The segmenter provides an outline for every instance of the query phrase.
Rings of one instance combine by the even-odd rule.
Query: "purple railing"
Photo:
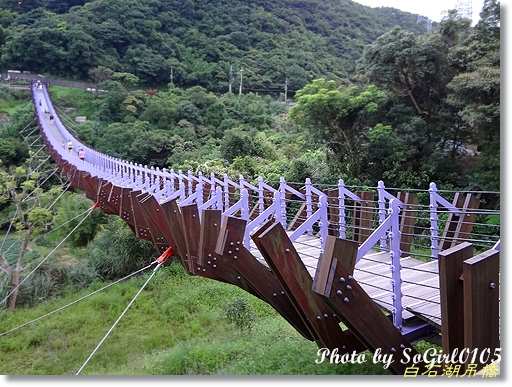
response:
[[[287,195],[295,197],[305,205],[306,216],[294,230],[288,233],[293,243],[304,234],[313,235],[316,228],[320,241],[322,253],[330,228],[341,238],[346,238],[350,217],[346,199],[360,204],[361,198],[346,188],[342,179],[338,183],[338,196],[336,215],[339,221],[334,225],[328,221],[328,199],[326,194],[312,185],[310,179],[306,179],[303,189],[298,190],[287,184],[284,178],[280,178],[277,188],[272,186],[259,177],[255,186],[240,176],[238,182],[232,180],[225,174],[221,179],[212,173],[208,178],[201,173],[196,176],[191,172],[183,172],[139,165],[103,154],[82,143],[70,133],[58,117],[45,87],[38,89],[33,85],[32,92],[38,120],[42,132],[52,148],[60,154],[62,158],[79,169],[110,182],[116,186],[142,190],[153,195],[160,204],[176,199],[179,206],[196,203],[201,217],[202,210],[211,208],[221,210],[223,218],[227,216],[237,216],[247,220],[244,245],[251,250],[250,236],[256,229],[269,219],[280,222],[286,230],[289,224],[288,218],[292,216]],[[372,249],[389,251],[390,261],[394,324],[400,328],[402,324],[402,299],[400,270],[401,266],[399,215],[404,203],[388,192],[383,182],[379,182],[377,189],[378,195],[378,225],[359,247],[356,262],[358,262]],[[430,231],[432,258],[437,258],[439,235],[437,212],[439,203],[455,213],[459,210],[438,194],[433,182],[430,186]],[[61,142],[69,139],[84,148],[86,153],[85,163],[62,147]],[[39,98],[44,99],[46,105],[54,117],[54,126],[47,121],[43,111],[36,102]],[[499,240],[493,247],[499,250]],[[270,204],[268,196],[272,195]]]

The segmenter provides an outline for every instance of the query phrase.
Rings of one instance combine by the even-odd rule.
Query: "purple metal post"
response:
[[[386,207],[385,188],[384,183],[383,181],[379,181],[377,186],[378,196],[379,219],[379,224],[380,224],[385,220],[386,216]],[[380,240],[380,247],[383,249],[387,248],[386,243],[386,238],[384,235]]]
[[[328,197],[324,194],[319,196],[319,203],[318,205],[320,214],[319,219],[320,236],[321,248],[321,254],[323,254],[328,234]]]
[[[401,259],[400,241],[399,218],[400,208],[398,199],[392,199],[390,202],[389,215],[391,219],[391,225],[389,233],[390,245],[390,250],[389,254],[391,259],[391,263],[390,267],[392,280],[391,281],[393,307],[391,311],[393,315],[393,324],[401,331],[403,322],[402,315],[403,308],[402,305],[402,295],[401,286],[402,282],[401,275],[401,264],[400,257]]]
[[[286,184],[284,178],[285,177],[280,177],[280,205],[279,203],[280,209],[280,221],[284,229],[288,228],[287,227],[287,221],[286,200]]]
[[[312,213],[312,197],[311,182],[310,178],[306,178],[305,183],[306,195],[305,193],[306,201],[306,212],[308,220],[311,217]],[[312,235],[312,228],[308,228],[307,231],[308,235]]]
[[[264,196],[263,179],[260,175],[258,178],[258,198],[259,214],[263,213],[264,211]]]
[[[439,246],[438,223],[437,189],[436,184],[432,182],[429,189],[430,205],[429,204],[430,212],[430,219],[431,227],[430,225],[431,237],[431,259],[438,259]]]
[[[345,239],[346,237],[346,225],[345,202],[345,195],[344,193],[345,189],[344,184],[344,180],[340,179],[338,183],[338,206],[339,204],[338,213],[339,218],[338,220],[339,224],[338,229],[339,233],[339,237]]]

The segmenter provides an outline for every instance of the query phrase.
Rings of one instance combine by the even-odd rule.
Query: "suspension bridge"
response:
[[[320,347],[345,353],[379,350],[396,358],[389,370],[402,375],[411,364],[404,356],[405,350],[416,353],[412,345],[421,340],[438,340],[446,353],[465,348],[499,348],[499,232],[478,234],[479,217],[499,214],[499,210],[484,209],[477,193],[439,191],[433,182],[428,191],[387,189],[382,181],[374,188],[351,190],[340,180],[337,186],[319,187],[307,179],[304,183],[268,182],[261,177],[255,182],[221,176],[197,174],[139,165],[98,152],[75,138],[59,117],[45,85],[35,84],[31,88],[39,130],[47,151],[59,170],[103,212],[121,217],[139,238],[153,242],[160,255],[159,264],[174,254],[190,275],[202,276],[237,286],[270,304],[302,335]],[[85,160],[79,159],[77,150],[85,150]],[[68,139],[72,141],[73,149],[67,150]]]

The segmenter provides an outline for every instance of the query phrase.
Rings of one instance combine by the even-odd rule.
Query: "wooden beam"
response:
[[[143,193],[139,190],[130,192],[131,205],[133,216],[135,230],[137,238],[153,242],[156,246],[156,241],[152,233],[151,227],[146,220],[145,214],[140,206],[139,201],[137,197]]]
[[[198,258],[197,263],[204,266],[204,250],[201,246],[206,246],[210,248],[215,251],[216,246],[219,235],[221,231],[222,211],[213,209],[206,209],[202,211],[202,218],[200,230],[199,241],[199,246],[200,246]]]
[[[361,198],[361,203],[354,202],[354,219],[353,236],[353,240],[360,243],[363,243],[373,231],[372,228],[373,217],[374,207],[374,201],[375,195],[373,192],[365,191],[360,191],[355,193]]]
[[[480,201],[474,196],[469,193],[466,197],[462,211],[456,230],[455,235],[455,240],[451,242],[453,246],[465,240],[469,239],[470,235],[476,219],[477,214],[477,210],[480,205]]]
[[[411,193],[404,193],[400,192],[398,195],[398,199],[404,203],[404,208],[400,212],[399,219],[400,217],[400,231],[401,235],[400,240],[400,249],[402,252],[402,254],[408,254],[410,251],[413,243],[414,233],[414,225],[415,225],[418,208],[419,199],[418,195]]]
[[[316,293],[312,289],[313,279],[304,265],[291,241],[280,223],[273,223],[264,232],[253,239],[266,261],[285,288],[285,292],[293,297],[295,306],[306,316],[309,325],[313,328],[317,344],[321,348],[327,348],[331,351],[335,349],[341,354],[352,353],[355,349],[352,342],[347,339],[339,323],[339,318],[329,305]]]
[[[227,283],[238,287],[255,296],[263,301],[267,302],[266,298],[256,289],[253,286],[250,280],[241,275],[241,273],[237,272],[229,262],[228,258],[216,253],[215,250],[208,246],[204,245],[203,247],[205,258],[205,262],[203,266],[198,266],[198,270],[196,274]]]
[[[118,186],[112,185],[110,182],[111,186],[111,189],[108,196],[107,200],[112,207],[118,209],[118,211],[117,215],[121,217],[122,207],[121,209],[122,193],[122,189]]]
[[[174,238],[176,244],[176,248],[175,252],[179,258],[184,268],[187,273],[192,275],[193,273],[190,272],[186,244],[186,239],[185,239],[183,222],[180,210],[176,202],[176,199],[169,201],[161,204],[161,207],[169,224],[169,228],[171,233]]]
[[[326,283],[325,287],[318,281],[314,291],[322,297],[340,317],[343,322],[371,352],[379,354],[393,360],[389,365],[389,369],[393,374],[404,375],[408,367],[413,366],[412,358],[418,354],[414,348],[352,276],[352,273],[343,266],[340,261],[352,262],[357,255],[358,242],[338,238],[335,249],[330,249],[323,257],[321,264],[332,271],[331,280]],[[424,364],[415,362],[414,365],[424,372]],[[333,253],[339,254],[340,260],[334,258]],[[349,254],[351,258],[342,257]]]
[[[252,288],[243,279],[239,278],[237,274],[229,265],[225,264],[222,256],[216,255],[214,249],[216,245],[220,227],[221,210],[204,210],[202,221],[200,222],[198,247],[198,258],[194,261],[192,270],[197,275],[234,285],[239,287],[257,296]],[[186,229],[191,228],[195,228],[194,223],[196,223],[196,217],[188,215],[183,217],[184,223],[184,233],[187,234]],[[190,214],[195,215],[197,210],[192,210]]]
[[[243,219],[232,217],[225,217],[223,223],[222,232],[219,237],[216,253],[221,254],[225,259],[241,277],[247,281],[260,295],[267,302],[305,338],[312,341],[316,340],[312,329],[302,311],[295,308],[293,295],[286,293],[285,288],[277,276],[266,266],[259,262],[243,244],[245,230],[247,222]],[[264,230],[274,223],[270,221],[264,224],[258,231]]]
[[[478,370],[486,364],[490,364],[495,357],[495,351],[500,349],[500,302],[499,251],[493,250],[488,250],[463,262],[464,298],[464,346],[470,350],[478,352],[477,361],[473,362],[478,365]],[[490,356],[486,357],[486,350]]]
[[[170,247],[175,251],[175,243],[170,233],[160,227],[162,223],[156,220],[166,218],[153,195],[145,192],[135,196],[132,195],[132,201],[136,201],[136,206],[140,209],[140,213],[139,217],[143,218],[145,224],[149,231],[149,234],[159,253],[162,254]]]
[[[182,224],[187,253],[187,258],[189,266],[189,271],[193,273],[198,259],[199,251],[200,222],[197,204],[193,204],[182,206],[180,208],[182,214],[183,224]]]
[[[114,206],[109,200],[110,195],[112,190],[112,184],[102,179],[100,186],[98,196],[98,202],[101,210],[106,214],[112,214],[119,215],[119,207]]]
[[[322,191],[327,195],[328,199],[328,220],[329,224],[328,229],[328,235],[335,236],[335,237],[339,236],[339,226],[340,222],[339,207],[339,188],[331,189]]]
[[[97,177],[93,177],[88,173],[84,173],[83,176],[83,183],[84,191],[86,195],[87,198],[91,200],[95,203],[97,202],[99,197],[100,181]]]
[[[439,247],[440,251],[448,249],[452,246],[452,242],[455,236],[455,232],[457,228],[457,224],[459,219],[459,216],[450,211],[446,222],[443,231],[442,236],[439,242]],[[454,195],[454,199],[452,203],[454,207],[461,208],[464,203],[464,199],[462,195],[458,192]]]
[[[148,222],[154,224],[154,229],[159,230],[152,233],[156,235],[159,242],[163,239],[174,251],[174,255],[181,260],[180,250],[172,233],[171,228],[164,210],[159,204],[156,198],[152,195],[145,196],[138,196],[140,205],[144,212]],[[160,245],[159,251],[165,246],[162,242]]]
[[[473,256],[473,245],[465,241],[464,243],[443,251],[439,252],[438,258],[439,266],[439,284],[441,311],[441,336],[443,353],[450,354],[455,350],[461,351],[464,347],[464,285],[461,278],[463,271],[463,262]]]
[[[350,244],[342,243],[343,239],[332,236],[327,236],[324,252],[320,257],[317,266],[314,281],[313,290],[321,294],[326,295],[325,290],[332,281],[333,269],[332,258],[336,258],[348,271],[352,275],[355,267],[358,246],[359,244],[355,242]]]
[[[134,225],[135,225],[133,217],[133,212],[131,204],[131,199],[130,195],[132,191],[130,188],[125,188],[121,187],[119,188],[120,192],[120,212],[119,216],[134,230]]]

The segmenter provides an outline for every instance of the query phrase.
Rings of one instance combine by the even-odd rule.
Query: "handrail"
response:
[[[279,180],[279,187],[275,188],[263,180],[261,176],[257,179],[257,185],[247,182],[241,174],[238,182],[231,180],[226,173],[220,178],[211,173],[209,177],[203,176],[200,171],[196,177],[190,170],[186,172],[156,167],[149,167],[106,155],[82,143],[74,137],[61,121],[56,113],[46,87],[43,84],[41,92],[33,85],[31,90],[37,118],[43,140],[51,155],[57,153],[62,161],[71,165],[79,171],[83,171],[123,188],[139,189],[155,197],[158,203],[162,204],[175,199],[179,206],[195,203],[199,208],[200,217],[203,209],[212,208],[220,210],[222,218],[236,214],[247,221],[243,244],[250,250],[250,234],[270,218],[286,227],[290,201],[286,199],[288,192],[298,198],[294,203],[301,202],[303,212],[294,215],[298,225],[290,234],[290,238],[293,242],[306,233],[313,236],[314,225],[321,242],[321,255],[328,233],[333,232],[340,238],[347,238],[348,221],[351,210],[345,202],[347,198],[356,203],[361,203],[362,199],[356,194],[346,188],[343,180],[339,180],[337,185],[337,206],[329,213],[328,197],[323,191],[314,187],[309,177],[300,191],[290,186],[282,176]],[[402,294],[401,289],[400,262],[401,256],[399,215],[404,203],[387,191],[383,181],[379,181],[377,191],[379,196],[377,208],[379,224],[360,245],[357,253],[356,264],[373,248],[380,243],[380,249],[389,251],[390,262],[393,306],[393,322],[397,327],[401,327]],[[436,259],[439,248],[438,206],[445,206],[452,214],[460,215],[462,211],[438,194],[436,184],[431,182],[429,191],[430,199],[429,211],[430,223],[430,234],[432,257]],[[86,150],[85,162],[62,147],[61,140],[71,139]],[[54,123],[50,124],[36,101],[41,97],[45,99],[45,104],[54,117]],[[249,190],[257,197],[257,216],[250,221]],[[329,229],[329,216],[338,218],[338,222]],[[500,250],[500,239],[494,243],[494,250]],[[269,198],[269,192],[273,196],[271,205],[265,204]],[[210,192],[205,193],[205,185],[209,186]],[[370,207],[365,207],[365,211],[375,211]],[[239,201],[232,203],[238,195]]]

